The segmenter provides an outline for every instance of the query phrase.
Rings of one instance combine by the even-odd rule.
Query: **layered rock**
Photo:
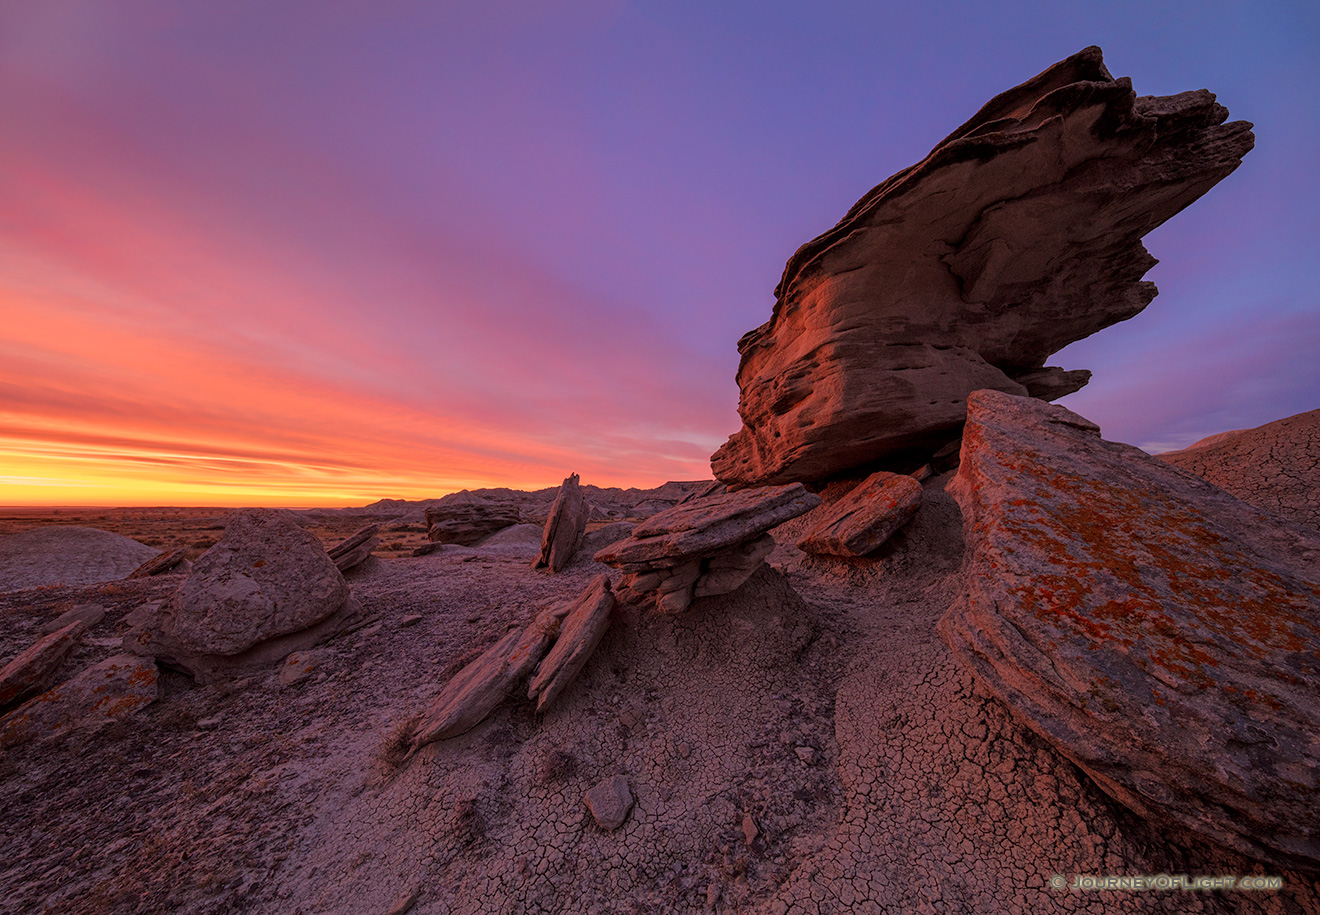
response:
[[[1250,429],[1226,432],[1202,440],[1184,450],[1159,454],[1159,459],[1196,474],[1243,500],[1276,513],[1292,521],[1320,529],[1320,410],[1313,410]]]
[[[553,646],[540,663],[529,684],[528,698],[537,701],[537,712],[544,711],[573,681],[589,659],[608,628],[616,602],[608,576],[600,574],[578,599],[565,617]]]
[[[866,479],[852,491],[829,507],[827,514],[798,543],[799,548],[808,552],[849,557],[861,557],[875,551],[915,515],[921,504],[922,492],[921,483],[913,476],[879,471]]]
[[[196,561],[190,573],[156,618],[126,637],[125,645],[129,650],[161,657],[193,674],[199,681],[208,682],[272,665],[293,651],[307,648],[339,632],[359,612],[341,573],[314,536],[275,511],[250,510],[231,514],[222,539]]]
[[[569,564],[581,543],[587,524],[589,509],[579,487],[579,476],[572,473],[563,483],[551,506],[542,537],[540,552],[533,564],[534,568],[549,568],[551,572],[558,572]]]
[[[0,748],[12,747],[36,738],[56,736],[74,731],[96,729],[125,718],[154,701],[157,695],[157,668],[151,660],[128,654],[121,654],[106,659],[65,682],[30,700],[0,720]]]
[[[1228,113],[1207,90],[1139,99],[1126,78],[1112,79],[1097,48],[1089,48],[993,99],[919,163],[892,176],[861,199],[836,227],[800,248],[785,267],[771,319],[739,340],[740,429],[711,459],[716,478],[737,485],[811,481],[907,453],[931,453],[956,436],[964,420],[967,394],[985,388],[1052,399],[1080,388],[1090,374],[1044,366],[1048,357],[1068,344],[1140,312],[1156,294],[1155,286],[1140,279],[1155,262],[1139,240],[1232,172],[1255,141],[1246,122],[1224,123]]]
[[[456,501],[427,508],[425,518],[428,529],[428,538],[433,542],[472,546],[496,532],[519,523],[521,519],[521,512],[517,505],[476,500],[461,502]]]
[[[356,567],[368,558],[380,542],[378,535],[381,523],[373,523],[358,530],[344,540],[327,550],[327,554],[342,574]]]
[[[730,493],[719,493],[689,500],[638,524],[629,537],[595,553],[596,560],[626,572],[617,590],[621,599],[636,602],[653,600],[661,612],[678,612],[689,606],[696,597],[732,593],[758,569],[775,544],[768,530],[819,505],[821,499],[798,483],[786,486],[753,488]]]
[[[143,563],[126,577],[132,579],[149,577],[161,574],[186,571],[190,566],[187,560],[187,547],[179,546],[165,551]]]
[[[1060,407],[987,390],[971,396],[959,473],[949,488],[961,504],[969,556],[964,593],[941,621],[940,632],[960,661],[1022,721],[1085,771],[1106,793],[1166,829],[1189,832],[1274,865],[1320,869],[1320,605],[1320,534],[1286,524],[1130,446],[1102,441],[1094,424]]]
[[[47,684],[63,660],[77,643],[87,626],[83,620],[73,620],[57,631],[41,638],[0,669],[0,708],[37,691]]]

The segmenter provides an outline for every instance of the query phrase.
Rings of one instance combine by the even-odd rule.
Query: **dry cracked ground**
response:
[[[605,568],[583,557],[558,575],[530,569],[530,556],[443,552],[416,558],[373,559],[347,579],[373,618],[297,662],[222,688],[165,671],[157,701],[135,717],[104,730],[27,743],[0,756],[4,801],[0,835],[0,911],[18,913],[294,913],[921,912],[1320,912],[1318,881],[1157,831],[1100,793],[1080,771],[1018,725],[958,667],[934,628],[961,586],[962,548],[958,509],[936,477],[915,520],[871,559],[810,558],[790,546],[848,485],[825,489],[826,506],[782,526],[771,564],[733,595],[703,599],[677,617],[625,606],[579,679],[543,717],[525,700],[507,703],[476,729],[401,760],[406,723],[462,664],[550,601],[574,595]],[[129,611],[168,596],[179,576],[77,588],[47,588],[0,595],[0,653],[10,658],[35,639],[39,625],[79,603],[97,602],[109,611],[61,668],[67,674],[116,651]],[[1052,876],[1160,874],[1281,876],[1283,889],[1251,892],[1122,892],[1051,889]],[[625,777],[637,801],[620,829],[602,830],[583,804],[585,791],[615,774]]]

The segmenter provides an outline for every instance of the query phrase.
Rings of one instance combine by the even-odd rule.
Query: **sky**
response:
[[[420,499],[475,486],[551,487],[572,471],[596,486],[643,486],[710,476],[708,455],[737,429],[736,340],[769,318],[775,284],[794,249],[834,225],[864,192],[925,154],[991,97],[1093,43],[1141,95],[1210,88],[1236,119],[1254,121],[1257,145],[1234,175],[1147,238],[1161,295],[1139,316],[1071,346],[1049,362],[1095,372],[1090,386],[1060,402],[1099,423],[1106,437],[1158,451],[1320,407],[1320,168],[1320,3],[1022,3],[524,2],[185,2],[0,0],[0,505],[362,505],[382,497]]]

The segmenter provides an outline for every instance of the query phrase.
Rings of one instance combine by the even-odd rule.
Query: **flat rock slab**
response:
[[[190,565],[187,560],[187,547],[177,546],[159,554],[143,563],[126,577],[130,579],[148,577],[171,572],[186,571]]]
[[[922,485],[912,476],[881,471],[872,475],[829,508],[824,518],[798,542],[798,547],[807,552],[860,558],[875,551],[915,515],[921,504]]]
[[[498,530],[517,524],[521,521],[521,509],[515,504],[491,502],[479,500],[460,502],[452,502],[427,508],[425,514],[429,541],[473,546]]]
[[[0,720],[0,747],[8,748],[38,737],[54,736],[76,730],[95,729],[128,716],[154,701],[157,695],[157,668],[152,660],[133,655],[122,654],[111,657],[87,669],[68,681],[30,700]]]
[[[562,484],[551,507],[544,530],[539,554],[533,565],[534,568],[549,568],[551,572],[558,572],[568,565],[582,542],[588,518],[589,509],[581,491],[578,474],[571,474]]]
[[[40,639],[0,669],[0,709],[45,686],[64,658],[77,643],[78,639],[87,628],[87,624],[80,620],[73,620],[62,628]]]
[[[7,535],[0,536],[0,592],[58,585],[81,586],[122,579],[161,551],[118,534],[82,526],[54,525]]]
[[[673,566],[694,559],[709,557],[759,537],[774,527],[819,505],[821,499],[798,483],[791,485],[753,488],[694,499],[662,512],[638,524],[629,537],[596,553],[596,560],[628,571],[643,571],[647,568]]]
[[[930,454],[958,435],[968,393],[985,388],[1052,399],[1084,386],[1090,373],[1045,366],[1046,359],[1068,344],[1141,312],[1157,292],[1142,276],[1156,263],[1140,240],[1232,172],[1255,142],[1247,122],[1224,123],[1228,112],[1205,90],[1164,97],[1137,97],[1128,79],[1113,79],[1093,46],[994,98],[918,163],[892,176],[861,198],[834,228],[801,247],[787,263],[770,320],[738,341],[741,428],[711,458],[716,478],[741,486],[818,480],[900,455]]]
[[[358,530],[343,541],[327,550],[327,554],[342,574],[365,561],[379,544],[378,532],[381,527],[380,523],[374,523]]]
[[[1132,447],[1101,440],[1096,426],[1064,408],[984,390],[971,395],[959,473],[949,488],[962,507],[968,551],[965,592],[941,621],[940,632],[959,660],[1024,723],[1088,773],[1104,791],[1165,829],[1187,831],[1274,865],[1320,870],[1320,593],[1320,535],[1261,511]]]
[[[1298,523],[1320,529],[1320,413],[1319,409],[1278,420],[1255,428],[1221,433],[1202,440],[1184,450],[1159,454],[1159,459],[1200,476],[1245,501]]]
[[[602,574],[593,581],[568,611],[553,646],[539,665],[529,685],[528,698],[537,701],[537,712],[544,711],[573,681],[591,656],[608,628],[616,602],[608,576]]]
[[[594,819],[601,828],[611,831],[621,827],[635,801],[626,779],[622,776],[617,775],[602,781],[585,793],[584,800]]]

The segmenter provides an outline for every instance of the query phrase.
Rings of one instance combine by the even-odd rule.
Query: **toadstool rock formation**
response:
[[[985,388],[1052,399],[1081,388],[1090,374],[1044,366],[1048,357],[1068,344],[1142,311],[1157,291],[1140,278],[1156,263],[1139,240],[1233,171],[1255,142],[1247,122],[1224,123],[1228,112],[1204,89],[1166,97],[1136,97],[1128,78],[1113,79],[1093,46],[996,97],[920,162],[894,175],[864,196],[836,227],[798,249],[786,266],[771,319],[739,340],[740,429],[711,457],[716,478],[741,486],[817,480],[905,453],[930,453],[957,436],[969,392]]]
[[[1130,446],[1102,441],[1094,424],[1059,406],[983,390],[971,395],[959,473],[949,488],[962,506],[969,559],[963,592],[940,623],[941,633],[959,660],[1018,718],[1086,772],[1104,791],[1146,818],[1276,865],[1320,870],[1320,583],[1320,534],[1278,520]]]
[[[689,606],[695,598],[729,593],[737,589],[758,569],[775,545],[767,530],[819,506],[821,499],[798,483],[787,486],[756,488],[692,499],[656,515],[636,526],[630,536],[598,552],[595,559],[626,572],[617,590],[621,599],[635,601],[652,598],[661,612],[679,612]]]

